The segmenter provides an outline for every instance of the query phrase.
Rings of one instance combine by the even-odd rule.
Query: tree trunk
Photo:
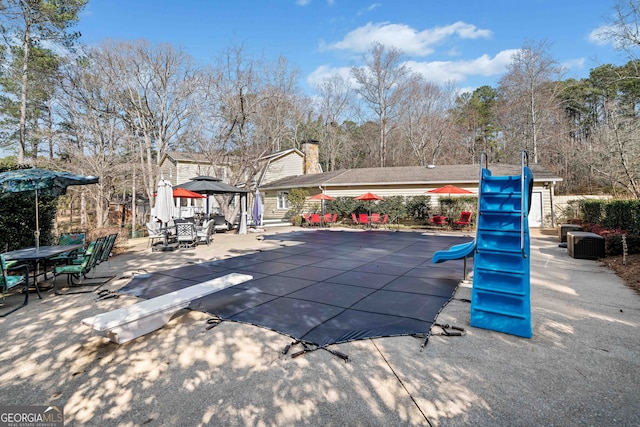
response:
[[[23,43],[23,59],[21,81],[21,87],[19,131],[18,164],[24,164],[25,159],[26,137],[26,120],[27,98],[28,74],[28,65],[30,53],[30,44],[31,40],[30,35],[30,22],[29,15],[25,13],[25,29]]]

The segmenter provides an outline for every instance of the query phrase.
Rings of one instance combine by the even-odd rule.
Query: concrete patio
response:
[[[419,351],[422,340],[411,337],[382,338],[339,344],[336,349],[349,355],[349,363],[323,350],[292,358],[281,351],[292,339],[262,328],[227,321],[207,330],[209,315],[191,310],[173,318],[165,327],[121,346],[111,343],[80,324],[80,319],[137,302],[134,297],[98,300],[95,293],[56,296],[47,291],[42,301],[33,295],[28,306],[0,321],[0,332],[6,345],[0,356],[0,397],[4,405],[55,405],[64,407],[66,425],[132,426],[137,425],[358,425],[369,426],[410,425],[450,426],[469,425],[640,425],[640,408],[637,403],[640,380],[640,296],[626,287],[618,277],[595,261],[573,259],[558,244],[557,237],[534,233],[531,248],[533,339],[526,339],[469,327],[470,287],[462,285],[437,321],[466,328],[463,337],[432,336],[423,351]],[[218,234],[211,245],[172,252],[151,252],[145,238],[134,241],[127,252],[98,267],[97,275],[113,274],[117,277],[101,289],[118,290],[136,274],[275,248],[292,242],[277,240],[277,234],[302,229],[270,228],[266,233],[276,238],[264,239],[264,233]]]

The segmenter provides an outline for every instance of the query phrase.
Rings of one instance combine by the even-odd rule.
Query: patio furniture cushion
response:
[[[0,278],[0,288],[2,291],[2,299],[4,300],[6,296],[6,292],[10,289],[20,285],[24,285],[24,291],[25,297],[23,304],[1,315],[0,317],[4,317],[9,314],[27,305],[28,301],[28,280],[29,272],[27,264],[19,265],[14,264],[9,268],[3,254],[0,254],[0,266],[2,270],[2,275]],[[22,275],[11,275],[7,273],[10,270],[22,271]]]

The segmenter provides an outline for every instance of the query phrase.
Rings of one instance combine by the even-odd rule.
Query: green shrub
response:
[[[426,224],[431,216],[431,209],[430,204],[431,196],[425,196],[421,195],[417,196],[407,197],[406,202],[407,218],[422,224]]]

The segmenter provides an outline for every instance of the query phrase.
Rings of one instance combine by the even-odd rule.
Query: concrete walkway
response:
[[[437,321],[466,328],[463,337],[432,336],[421,353],[421,340],[411,337],[384,338],[341,344],[336,348],[351,357],[348,363],[323,350],[292,358],[281,351],[292,339],[259,327],[225,322],[207,331],[207,314],[189,311],[173,318],[166,327],[120,346],[112,343],[79,324],[82,318],[137,302],[132,296],[97,301],[94,293],[60,296],[47,292],[42,301],[32,297],[28,306],[0,321],[0,335],[5,345],[0,355],[0,400],[3,405],[56,405],[64,407],[66,425],[137,426],[161,426],[350,425],[369,426],[428,425],[432,426],[489,425],[514,426],[552,425],[640,426],[640,297],[624,285],[619,278],[595,261],[571,259],[553,236],[534,235],[531,249],[533,338],[529,340],[469,327],[469,288],[462,286]],[[118,274],[104,289],[118,290],[135,274],[277,247],[286,242],[263,239],[262,233],[216,235],[212,245],[171,253],[151,252],[143,239],[99,269],[97,274]],[[268,234],[300,230],[291,228],[273,229]]]

